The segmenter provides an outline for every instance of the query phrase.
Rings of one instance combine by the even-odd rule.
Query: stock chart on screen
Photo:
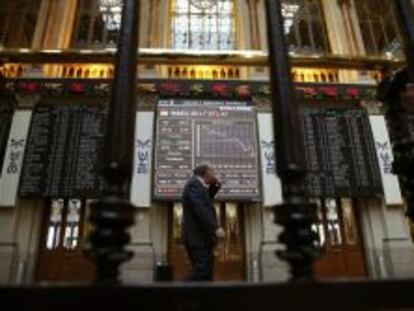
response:
[[[155,155],[155,178],[154,197],[160,199],[179,199],[186,182],[191,175],[194,167],[201,164],[208,164],[214,167],[223,185],[218,198],[232,200],[258,200],[260,196],[256,113],[250,102],[238,101],[196,100],[168,99],[170,100],[159,100],[157,116],[157,143]]]

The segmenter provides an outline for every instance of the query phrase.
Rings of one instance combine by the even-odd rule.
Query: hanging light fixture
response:
[[[109,12],[121,14],[122,6],[122,0],[98,0],[98,6],[100,11],[103,12]]]
[[[290,33],[291,28],[295,23],[296,16],[300,9],[300,5],[295,3],[282,3],[282,14],[284,18],[285,35],[286,34]]]
[[[121,22],[122,0],[98,0],[98,5],[100,13],[101,12],[103,20],[107,29],[112,31],[114,30],[118,30],[120,27]]]
[[[100,8],[101,7],[114,7],[123,5],[121,0],[98,0]]]
[[[191,5],[199,9],[204,11],[210,9],[217,4],[217,0],[190,0]]]

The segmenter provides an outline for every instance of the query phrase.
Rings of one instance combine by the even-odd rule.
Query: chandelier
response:
[[[122,6],[122,0],[99,0],[99,6],[102,7],[111,7]]]
[[[108,31],[118,31],[121,26],[121,17],[123,0],[97,0],[98,8],[100,12],[102,20],[104,23]]]
[[[284,3],[283,5],[282,3],[282,14],[284,18],[284,23],[285,33],[287,34],[290,32],[291,28],[295,23],[295,20],[301,8],[300,5],[296,4],[288,4]]]
[[[191,5],[201,10],[206,10],[210,9],[217,4],[217,0],[190,0]]]

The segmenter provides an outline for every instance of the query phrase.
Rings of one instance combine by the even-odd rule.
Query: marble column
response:
[[[350,23],[347,19],[347,11],[346,4],[344,4],[342,0],[332,1],[334,0],[321,0],[323,8],[328,36],[331,48],[331,52],[334,54],[344,56],[356,55],[356,52],[352,37],[353,32],[350,27]],[[341,70],[339,72],[339,78],[340,82],[356,82],[358,79],[358,72]]]
[[[39,19],[38,26],[35,33],[34,47],[38,49],[66,49],[70,48],[72,35],[74,29],[77,7],[77,0],[65,1],[43,0],[40,13],[39,14]],[[46,65],[44,68],[44,75],[47,77],[54,77],[59,76],[63,66],[53,65]]]

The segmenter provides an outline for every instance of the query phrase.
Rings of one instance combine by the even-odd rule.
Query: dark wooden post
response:
[[[277,171],[282,183],[284,204],[275,208],[276,222],[285,228],[278,240],[286,245],[286,249],[277,253],[280,257],[288,262],[290,266],[292,280],[313,280],[313,264],[317,251],[314,245],[315,235],[311,227],[316,219],[316,206],[309,203],[306,197],[305,187],[306,169],[304,157],[303,133],[298,109],[292,84],[290,62],[284,32],[284,22],[281,10],[281,0],[266,0],[267,24],[269,55],[270,76],[273,100],[273,120],[275,132]]]
[[[132,257],[132,253],[124,249],[126,245],[130,241],[130,237],[126,230],[134,223],[134,208],[129,201],[128,197],[132,166],[132,157],[136,102],[135,95],[137,72],[137,59],[139,16],[139,0],[123,0],[122,23],[118,45],[115,68],[115,75],[112,87],[112,94],[109,109],[105,143],[103,176],[105,181],[102,196],[98,202],[93,205],[90,220],[95,227],[90,236],[91,249],[90,254],[96,265],[96,283],[119,283],[119,266]]]
[[[409,83],[414,83],[414,14],[411,0],[393,0],[396,19],[399,25],[408,67],[394,74],[391,78],[387,78],[380,84],[379,91],[380,99],[386,103],[386,119],[390,134],[394,155],[393,172],[399,176],[403,186],[407,205],[407,215],[413,223],[414,221],[414,139],[412,131],[414,120],[414,95],[406,93],[403,99],[401,95],[406,92],[406,85]]]
[[[414,17],[413,8],[411,0],[394,0],[396,18],[399,25],[400,31],[402,36],[405,53],[406,57],[409,67],[410,80],[414,82]]]

